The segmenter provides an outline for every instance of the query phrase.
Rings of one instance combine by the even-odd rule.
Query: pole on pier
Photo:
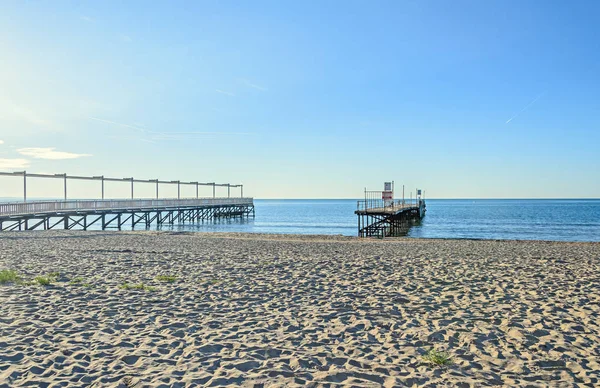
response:
[[[67,198],[67,175],[65,172],[64,177],[64,199],[66,202]]]
[[[404,193],[404,184],[402,187],[402,204],[403,206],[405,202]]]
[[[199,196],[199,184],[200,183],[196,182],[196,197],[198,200]]]
[[[180,199],[180,181],[177,181],[177,186],[178,184],[177,188],[178,192],[178,199]]]
[[[131,199],[135,198],[134,197],[134,179],[133,177],[129,179],[131,179]]]
[[[241,198],[243,198],[243,185],[240,185],[241,191]]]
[[[227,184],[228,190],[228,198],[230,198],[230,184]]]
[[[213,189],[213,198],[217,197],[216,196],[216,184],[214,183],[212,183]]]
[[[23,175],[24,189],[24,202],[28,201],[27,200],[27,196],[26,189],[27,191],[26,176],[26,171],[23,171]]]
[[[104,189],[104,176],[101,176],[101,186],[102,198],[104,201],[105,196]]]
[[[159,199],[159,181],[160,180],[156,179],[156,199]]]

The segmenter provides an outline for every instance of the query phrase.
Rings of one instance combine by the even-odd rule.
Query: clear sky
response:
[[[167,2],[141,1],[6,1],[0,2],[0,170],[152,178],[244,183],[246,194],[261,198],[357,198],[365,187],[380,190],[385,180],[425,189],[428,197],[446,198],[477,197],[600,197],[600,2],[596,1],[214,1]],[[61,196],[61,182],[32,183],[33,196]],[[20,194],[19,180],[0,177],[0,197]],[[75,196],[91,196],[98,183],[74,184]],[[113,194],[129,192],[127,184],[113,188]]]

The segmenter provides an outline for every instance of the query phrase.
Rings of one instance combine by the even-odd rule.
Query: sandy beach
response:
[[[600,386],[600,243],[569,243],[525,241],[423,240],[409,239],[367,240],[345,237],[147,232],[55,232],[3,233],[0,237],[0,270],[14,270],[21,280],[0,284],[0,387],[25,386],[165,387],[242,385],[247,386],[460,386]],[[449,363],[439,366],[423,357],[432,349],[445,354]],[[51,284],[40,286],[37,276],[45,276]]]

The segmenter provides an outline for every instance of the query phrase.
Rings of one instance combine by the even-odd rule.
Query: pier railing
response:
[[[54,213],[64,211],[80,211],[136,209],[169,208],[167,207],[181,207],[235,205],[253,205],[253,198],[238,198],[204,198],[182,199],[144,199],[122,200],[77,200],[55,201],[18,202],[4,203],[0,203],[0,216],[6,216],[47,213]]]
[[[357,201],[357,211],[364,211],[376,209],[399,209],[417,207],[419,206],[417,202],[413,200],[400,200],[386,201],[379,199],[368,199]]]

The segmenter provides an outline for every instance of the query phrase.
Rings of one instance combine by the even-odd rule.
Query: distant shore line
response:
[[[251,232],[192,231],[164,230],[148,229],[150,230],[90,230],[86,231],[72,230],[45,230],[4,232],[0,233],[0,239],[3,237],[12,237],[21,235],[26,236],[38,235],[41,237],[51,237],[56,234],[57,236],[75,234],[100,234],[104,235],[117,234],[157,234],[162,235],[166,234],[181,235],[196,235],[200,237],[230,238],[264,240],[284,240],[303,241],[308,242],[318,240],[364,242],[386,242],[390,243],[399,242],[419,242],[430,243],[438,241],[445,241],[449,242],[456,241],[506,242],[507,243],[535,243],[568,244],[600,244],[600,241],[576,241],[554,240],[528,239],[494,239],[458,237],[454,238],[424,237],[412,237],[408,236],[379,238],[375,237],[362,237],[337,234],[298,234]]]

